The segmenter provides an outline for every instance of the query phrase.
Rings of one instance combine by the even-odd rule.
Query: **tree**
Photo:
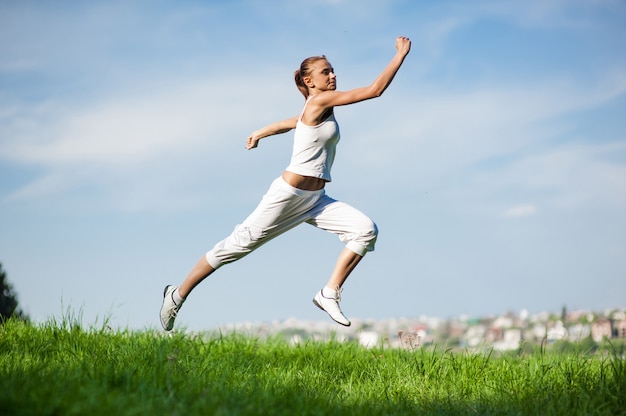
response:
[[[17,296],[13,290],[12,285],[7,281],[6,273],[3,269],[1,262],[0,264],[0,323],[9,318],[14,317],[26,320],[27,318],[18,306]]]

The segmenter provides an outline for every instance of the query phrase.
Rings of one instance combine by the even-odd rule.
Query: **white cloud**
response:
[[[531,27],[548,27],[552,28],[559,27],[578,29],[600,28],[597,18],[597,13],[602,12],[617,15],[626,11],[623,2],[607,0],[538,0],[521,2],[513,0],[509,1],[484,2],[476,7],[477,15],[493,16],[510,20]]]
[[[15,104],[0,115],[0,159],[14,166],[35,167],[40,174],[25,183],[15,182],[16,188],[9,190],[2,199],[6,201],[15,201],[65,193],[77,189],[89,189],[93,193],[107,196],[103,204],[111,203],[124,209],[138,210],[163,205],[158,203],[159,198],[178,205],[195,200],[193,186],[180,186],[200,182],[197,171],[230,172],[229,176],[236,175],[237,169],[229,165],[229,158],[245,158],[244,141],[252,130],[277,119],[290,117],[298,111],[293,104],[302,102],[290,82],[274,82],[272,77],[259,71],[259,76],[268,79],[260,89],[255,80],[238,74],[180,81],[170,88],[152,91],[150,84],[163,84],[164,80],[146,80],[133,91],[111,91],[107,96],[77,103],[52,101],[30,106]],[[263,97],[249,95],[255,89],[259,91],[270,91],[274,93]],[[273,156],[267,153],[261,156],[267,159]],[[181,196],[176,201],[171,195]]]
[[[61,166],[66,164],[103,165],[127,165],[159,159],[164,155],[171,156],[175,154],[196,154],[198,150],[209,151],[226,143],[235,135],[244,144],[246,133],[237,129],[243,125],[257,125],[258,120],[266,119],[286,107],[278,104],[284,85],[267,86],[268,90],[274,88],[278,93],[265,99],[250,100],[248,92],[252,89],[254,81],[243,81],[236,74],[234,78],[219,78],[211,80],[193,80],[177,87],[157,92],[141,91],[125,95],[116,94],[112,97],[74,104],[55,102],[29,107],[25,106],[5,112],[0,128],[0,159],[14,163],[48,166]],[[284,112],[285,119],[293,114]]]
[[[118,98],[104,103],[94,102],[71,108],[63,108],[63,103],[54,106],[48,105],[45,114],[21,114],[28,123],[21,123],[18,119],[7,122],[10,138],[1,143],[2,158],[22,163],[44,165],[59,165],[67,163],[95,164],[122,164],[135,163],[178,148],[192,145],[201,133],[210,129],[203,104],[214,102],[209,86],[197,85],[182,90],[166,91],[160,93]]]
[[[16,201],[53,194],[66,190],[69,182],[67,178],[65,178],[63,174],[53,173],[51,174],[47,174],[38,178],[15,191],[9,194],[5,199],[5,201],[15,202]]]
[[[518,218],[530,216],[537,214],[537,208],[531,204],[526,205],[520,205],[512,207],[508,209],[504,212],[504,216],[508,218]]]
[[[601,168],[584,153],[557,156],[557,151],[542,143],[560,136],[567,129],[558,120],[561,116],[596,108],[625,93],[624,71],[606,71],[612,75],[593,85],[573,78],[517,80],[507,84],[476,85],[470,81],[464,90],[447,90],[445,85],[423,85],[404,67],[384,99],[372,104],[360,104],[353,109],[337,109],[346,139],[341,145],[359,151],[340,153],[337,168],[344,166],[375,167],[379,173],[390,167],[403,169],[397,181],[402,185],[433,183],[441,184],[463,171],[463,184],[482,183],[485,192],[511,185],[537,189],[568,184],[568,192],[556,192],[563,197],[576,195],[564,170],[577,157],[577,166],[587,166],[593,177],[603,169],[606,173],[615,168],[604,164]],[[158,78],[144,81],[133,91],[111,90],[109,96],[79,105],[55,101],[6,113],[0,121],[0,159],[16,164],[33,165],[44,168],[45,174],[13,192],[15,197],[34,197],[39,192],[61,192],[78,183],[119,182],[121,176],[136,178],[167,160],[182,165],[204,153],[215,164],[223,163],[220,151],[251,129],[297,111],[298,96],[290,82],[271,84],[281,78],[256,68],[252,78],[248,68],[233,68],[230,76],[212,74],[211,78],[182,79],[174,86],[146,91],[146,85],[169,85],[172,79]],[[434,56],[445,52],[445,43],[453,33],[472,21],[490,13],[487,6],[474,14],[452,13],[432,19],[427,26],[434,30],[424,39]],[[482,175],[482,163],[498,157],[510,158],[510,167],[503,168],[495,178],[490,171]],[[360,76],[357,67],[342,70],[347,75]],[[433,69],[439,58],[431,56],[430,62],[422,64]],[[416,53],[407,60],[407,67],[420,56]],[[446,183],[457,192],[462,185]],[[387,181],[386,175],[377,175],[376,180]],[[245,60],[256,62],[253,54]],[[557,158],[555,168],[549,158]]]
[[[511,158],[523,152],[545,152],[550,146],[560,146],[550,141],[568,134],[569,123],[563,121],[563,117],[597,108],[624,94],[626,87],[619,77],[613,77],[613,84],[601,79],[597,84],[578,85],[573,81],[534,80],[534,85],[505,85],[475,86],[467,91],[438,91],[433,87],[418,85],[396,92],[391,100],[348,111],[350,123],[361,129],[353,134],[363,144],[359,153],[350,155],[355,163],[365,165],[375,164],[382,167],[413,166],[436,176],[445,176],[452,171],[477,165],[494,158],[503,157]],[[369,123],[358,123],[358,120],[377,120]],[[566,142],[580,137],[568,137]],[[390,135],[390,125],[394,131]]]

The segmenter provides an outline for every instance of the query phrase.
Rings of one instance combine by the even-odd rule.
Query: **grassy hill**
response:
[[[151,331],[135,332],[88,329],[66,322],[53,322],[36,326],[24,322],[9,320],[0,326],[0,413],[4,415],[147,415],[159,414],[188,415],[414,415],[626,415],[626,368],[622,350],[590,355],[583,352],[560,354],[543,351],[502,356],[431,349],[400,350],[381,347],[366,349],[356,343],[312,342],[292,346],[278,339],[261,340],[239,334],[206,339],[188,334],[167,335]]]

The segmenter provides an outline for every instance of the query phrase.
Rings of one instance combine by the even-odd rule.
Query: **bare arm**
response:
[[[325,108],[350,104],[381,96],[391,83],[396,74],[410,50],[411,42],[407,37],[397,37],[395,46],[397,51],[395,55],[379,76],[368,86],[359,88],[344,92],[338,91],[326,91],[316,97],[315,104],[321,108]]]
[[[285,120],[275,122],[255,131],[247,138],[246,149],[250,150],[257,147],[259,141],[263,138],[273,135],[284,133],[289,131],[295,128],[298,120],[299,116],[295,116]]]

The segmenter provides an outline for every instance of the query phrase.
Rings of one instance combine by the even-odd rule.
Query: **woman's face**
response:
[[[321,91],[332,90],[336,90],[336,76],[330,63],[324,58],[313,63],[311,67],[312,68],[310,74],[306,77],[306,83],[309,88],[315,88]]]

